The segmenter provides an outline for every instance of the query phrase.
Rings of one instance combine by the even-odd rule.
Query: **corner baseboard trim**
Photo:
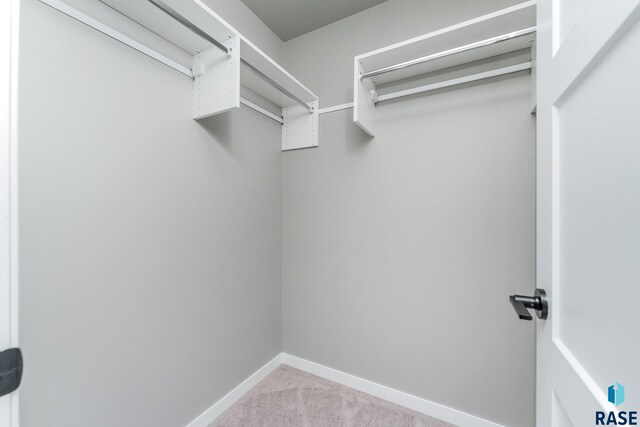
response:
[[[193,421],[186,427],[206,427],[225,411],[241,398],[245,394],[269,374],[282,364],[282,352],[270,361],[244,381],[204,412]]]
[[[281,353],[270,361],[190,423],[187,427],[205,427],[213,421],[236,402],[253,387],[279,366],[283,364],[293,367],[368,394],[462,427],[505,427],[501,425],[478,417],[392,388],[307,360],[285,353]]]

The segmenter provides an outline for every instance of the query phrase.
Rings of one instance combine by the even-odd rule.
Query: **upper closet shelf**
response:
[[[404,79],[418,76],[525,49],[530,51],[535,40],[536,26],[536,2],[533,0],[445,28],[355,57],[354,64],[354,121],[370,135],[374,137],[375,106],[377,102],[496,76],[531,68],[531,62],[502,68],[398,92],[394,94],[378,95],[377,87]]]
[[[259,111],[283,124],[282,145],[283,150],[318,146],[318,97],[212,10],[201,0],[75,0],[40,0],[49,5],[193,78],[193,118],[198,120],[240,107],[241,103]],[[282,114],[275,114],[239,96],[241,85],[260,95],[282,110]],[[115,10],[128,19],[129,23],[122,23],[109,14]],[[164,48],[162,53],[154,50],[154,46]],[[165,53],[173,49],[173,55]],[[131,30],[131,25],[135,25],[137,29]]]

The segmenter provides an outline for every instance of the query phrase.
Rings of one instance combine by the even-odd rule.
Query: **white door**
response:
[[[0,351],[17,346],[17,276],[17,240],[16,206],[17,196],[15,184],[16,171],[14,166],[16,162],[16,153],[17,105],[16,101],[17,89],[17,58],[18,12],[19,0],[0,0]],[[0,397],[0,426],[18,427],[18,401],[17,392]]]
[[[537,287],[547,290],[550,306],[549,319],[537,321],[537,427],[613,425],[635,425],[631,412],[640,410],[640,234],[640,0],[538,0],[538,60],[537,237]]]

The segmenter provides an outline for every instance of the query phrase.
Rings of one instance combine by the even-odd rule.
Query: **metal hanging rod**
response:
[[[229,49],[177,12],[161,0],[147,0],[197,35],[211,43],[227,54],[230,54]],[[295,101],[308,111],[310,114],[314,111],[312,107],[302,100],[284,88],[279,84],[253,66],[245,60],[241,58],[240,61],[245,67],[253,72],[259,77],[287,96]]]
[[[378,102],[382,102],[399,98],[432,91],[464,84],[483,80],[527,70],[532,68],[532,62],[527,62],[488,71],[458,78],[409,89],[378,96]]]
[[[536,32],[536,27],[530,27],[524,29],[483,40],[462,46],[439,52],[419,58],[368,72],[362,74],[361,79],[369,78],[383,74],[421,64],[451,55],[487,46]]]
[[[284,122],[283,117],[276,115],[254,103],[245,98],[240,97],[240,103],[253,110],[268,117],[273,120],[281,124]]]
[[[228,48],[221,43],[216,40],[204,31],[195,25],[183,16],[169,6],[161,0],[147,0],[151,3],[170,16],[195,34],[209,42],[224,52],[229,54]]]
[[[271,85],[276,89],[287,96],[295,101],[304,108],[310,113],[313,113],[314,108],[310,106],[304,101],[299,98],[293,94],[252,65],[245,60],[241,58],[241,64],[254,73],[260,78]]]

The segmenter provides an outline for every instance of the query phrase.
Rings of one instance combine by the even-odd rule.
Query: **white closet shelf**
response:
[[[193,116],[196,121],[237,108],[243,104],[283,124],[282,150],[312,147],[318,146],[318,97],[200,0],[45,0],[41,1],[74,18],[194,79],[193,88]],[[280,117],[254,103],[240,97],[241,84],[283,109]],[[149,34],[156,38],[155,45],[170,44],[169,48],[160,53],[131,35],[145,33],[149,43]],[[108,12],[118,11],[130,24],[113,27],[102,22],[100,18],[111,18]],[[168,54],[171,49],[182,51],[182,55]],[[138,31],[130,31],[133,24],[137,27]]]
[[[297,98],[308,104],[318,100],[317,96],[303,85],[288,72],[269,57],[244,37],[241,36],[240,55],[242,61],[246,61],[245,68],[254,67],[255,69],[248,73],[246,80],[241,80],[242,84],[279,106],[284,107],[295,105],[296,101],[291,97],[285,95],[271,84],[266,84],[255,71],[257,70],[265,75],[273,82]]]
[[[354,122],[370,135],[374,137],[375,106],[378,101],[390,99],[462,83],[518,71],[531,67],[530,61],[515,67],[504,67],[489,73],[478,73],[465,78],[458,78],[449,82],[442,82],[404,91],[393,96],[378,97],[377,86],[450,68],[509,53],[531,49],[535,40],[536,26],[536,1],[533,0],[438,30],[355,57],[354,62]]]

